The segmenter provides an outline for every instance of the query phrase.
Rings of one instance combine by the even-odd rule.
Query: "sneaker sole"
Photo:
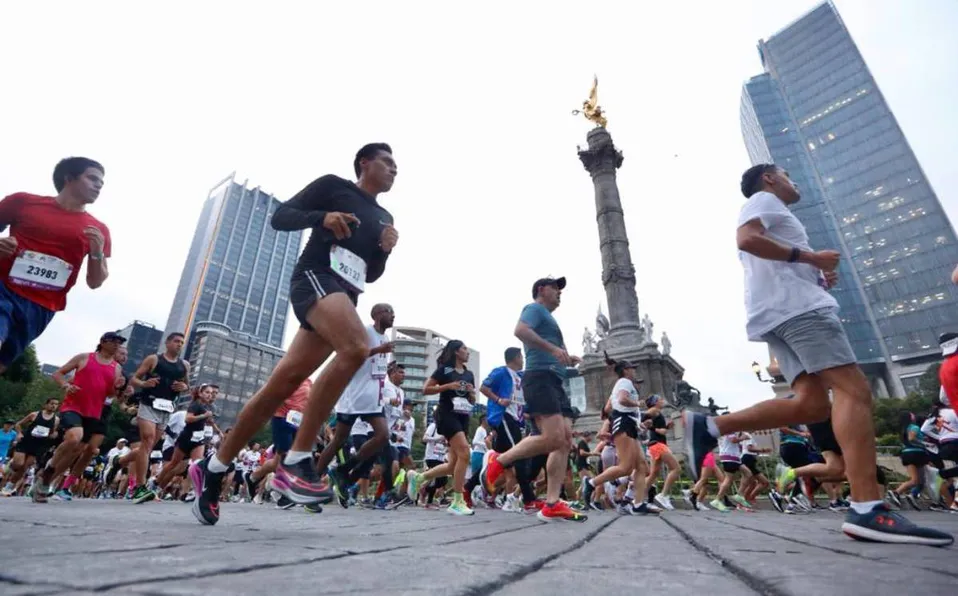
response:
[[[874,530],[851,523],[845,522],[842,526],[842,531],[851,538],[860,541],[899,544],[912,544],[941,547],[951,545],[954,541],[952,537],[944,538],[935,538],[886,533]]]

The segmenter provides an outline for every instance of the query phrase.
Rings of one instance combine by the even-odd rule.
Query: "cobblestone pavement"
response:
[[[7,596],[34,594],[338,594],[463,594],[615,594],[624,592],[721,595],[728,594],[954,594],[958,585],[957,550],[857,543],[840,534],[840,514],[825,512],[791,517],[772,512],[734,513],[674,511],[658,517],[625,517],[610,513],[593,513],[587,523],[541,523],[533,516],[481,510],[473,517],[459,518],[444,512],[401,507],[398,511],[344,510],[333,504],[320,514],[247,504],[224,504],[222,521],[215,527],[199,526],[185,504],[163,502],[140,505],[114,501],[80,501],[35,505],[23,498],[0,499],[0,594]],[[926,512],[909,514],[916,521],[958,533],[958,515]]]

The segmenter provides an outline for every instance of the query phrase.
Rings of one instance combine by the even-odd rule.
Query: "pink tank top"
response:
[[[85,366],[77,370],[71,383],[79,388],[79,390],[66,396],[60,409],[62,411],[73,411],[87,418],[101,418],[105,397],[112,395],[115,390],[116,370],[118,363],[112,361],[108,364],[103,364],[98,361],[95,353],[90,353]]]

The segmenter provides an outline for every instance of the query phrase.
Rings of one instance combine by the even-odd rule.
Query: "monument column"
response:
[[[608,131],[600,126],[590,131],[587,136],[588,148],[579,150],[579,158],[593,179],[602,266],[602,281],[606,292],[611,328],[607,343],[610,348],[642,345],[645,341],[641,327],[636,289],[635,269],[632,262],[622,207],[616,180],[616,171],[623,162],[622,152],[616,149]]]

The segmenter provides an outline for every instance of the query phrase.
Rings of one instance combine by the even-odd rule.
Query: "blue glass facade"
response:
[[[840,249],[844,256],[839,271],[842,283],[833,291],[842,308],[842,318],[859,360],[869,372],[882,374],[892,395],[903,393],[901,381],[937,357],[937,336],[944,331],[958,329],[958,291],[950,281],[950,272],[958,261],[958,246],[954,230],[858,50],[832,4],[823,4],[758,46],[766,72],[749,80],[744,87],[740,117],[746,146],[752,163],[771,161],[787,169],[800,188],[803,199],[792,209],[807,228],[813,247]]]
[[[278,348],[282,346],[289,307],[288,285],[300,248],[302,232],[275,232],[268,222],[280,202],[267,193],[238,184],[230,176],[213,189],[203,206],[165,332],[184,331],[200,322],[219,323],[269,346]]]

